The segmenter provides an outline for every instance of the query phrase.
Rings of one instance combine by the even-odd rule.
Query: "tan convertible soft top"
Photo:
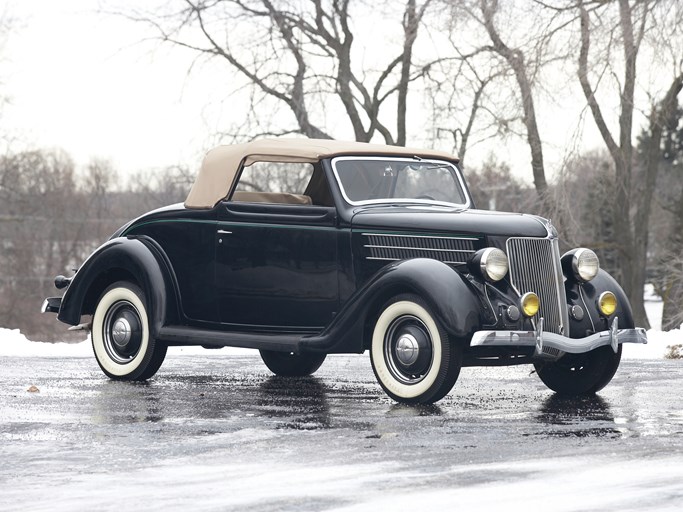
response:
[[[313,163],[323,158],[344,155],[387,155],[418,156],[424,158],[436,158],[457,161],[456,157],[449,153],[440,151],[374,144],[321,139],[291,138],[279,138],[275,139],[262,139],[243,144],[219,146],[209,151],[206,155],[194,184],[189,193],[185,202],[186,208],[210,208],[228,195],[242,165],[247,166],[257,162],[282,162]]]

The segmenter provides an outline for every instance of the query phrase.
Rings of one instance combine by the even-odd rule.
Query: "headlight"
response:
[[[529,317],[533,317],[538,311],[540,307],[540,301],[538,296],[533,292],[526,292],[521,298],[521,302],[522,310],[525,316]]]
[[[496,282],[504,278],[508,271],[508,259],[504,252],[500,249],[489,247],[478,251],[474,254],[469,263],[469,267],[472,272],[482,276],[489,281]]]
[[[578,248],[564,254],[561,259],[563,271],[567,277],[571,277],[580,282],[587,282],[596,277],[600,268],[598,256],[592,251],[585,248]]]
[[[617,305],[617,300],[615,296],[612,292],[606,291],[601,294],[598,299],[598,306],[600,311],[603,315],[608,316],[612,315],[616,311]]]

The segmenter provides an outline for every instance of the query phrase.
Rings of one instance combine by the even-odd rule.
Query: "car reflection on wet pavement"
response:
[[[390,401],[376,383],[366,356],[331,356],[315,376],[290,379],[270,375],[257,356],[234,356],[211,353],[204,357],[171,354],[157,377],[146,383],[114,382],[103,377],[92,358],[0,358],[0,510],[168,509],[219,510],[360,510],[384,508],[407,510],[433,505],[515,510],[582,510],[589,509],[677,510],[683,502],[683,365],[674,361],[624,361],[613,382],[598,396],[570,399],[551,394],[527,367],[464,369],[454,390],[435,406],[405,406]],[[26,392],[34,384],[40,391]]]

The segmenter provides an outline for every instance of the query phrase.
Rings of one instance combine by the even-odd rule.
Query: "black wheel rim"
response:
[[[384,355],[387,367],[394,378],[403,384],[412,385],[421,382],[429,372],[433,363],[433,357],[432,340],[427,327],[419,318],[411,315],[404,315],[395,319],[388,328],[384,339]]]
[[[139,312],[135,306],[129,301],[123,300],[115,303],[108,310],[103,323],[103,333],[104,347],[111,360],[119,364],[125,364],[133,360],[139,352],[142,344],[142,324]]]

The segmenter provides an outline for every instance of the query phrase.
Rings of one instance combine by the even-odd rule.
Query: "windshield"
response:
[[[333,168],[345,199],[353,205],[402,202],[417,203],[445,203],[449,205],[468,206],[469,204],[459,172],[453,164],[444,161],[378,157],[339,157],[333,160]]]

